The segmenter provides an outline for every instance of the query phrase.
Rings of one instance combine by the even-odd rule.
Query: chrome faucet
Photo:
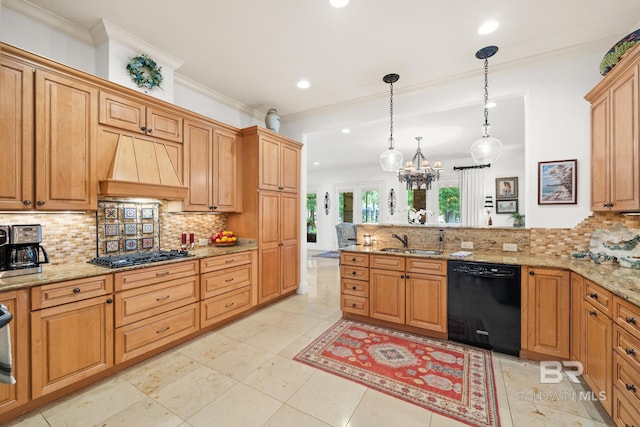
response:
[[[408,248],[408,237],[406,234],[401,237],[394,233],[393,232],[392,237],[397,239],[401,241],[403,245],[403,248]]]
[[[444,250],[444,231],[445,230],[441,229],[439,231],[439,249],[442,253]]]

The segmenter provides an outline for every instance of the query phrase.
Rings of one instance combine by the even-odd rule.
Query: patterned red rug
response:
[[[294,359],[309,365],[348,379],[472,426],[500,426],[494,376],[492,355],[490,351],[350,320],[342,319],[333,326],[297,355]]]

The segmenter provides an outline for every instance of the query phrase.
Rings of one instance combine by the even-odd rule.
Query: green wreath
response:
[[[163,77],[161,72],[162,68],[155,61],[145,54],[142,54],[131,59],[127,66],[127,71],[139,88],[153,89],[155,87],[160,87],[163,80]]]

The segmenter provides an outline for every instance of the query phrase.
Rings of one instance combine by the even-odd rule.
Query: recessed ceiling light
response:
[[[347,128],[343,128],[341,132],[344,134],[348,134],[352,131],[351,130]]]
[[[480,26],[478,30],[478,34],[483,35],[489,34],[495,31],[499,27],[499,23],[496,21],[488,21]]]
[[[300,80],[297,84],[297,87],[300,89],[306,89],[310,87],[310,83],[306,80],[302,79],[304,80]]]
[[[313,162],[313,165],[317,166],[321,164],[318,162]]]
[[[329,0],[330,4],[335,8],[341,8],[346,6],[349,2],[349,0]]]

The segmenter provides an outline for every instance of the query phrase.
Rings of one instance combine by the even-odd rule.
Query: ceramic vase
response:
[[[273,131],[275,132],[279,132],[280,124],[280,118],[276,109],[274,108],[270,108],[267,113],[267,114],[265,118],[265,124],[268,129]]]

